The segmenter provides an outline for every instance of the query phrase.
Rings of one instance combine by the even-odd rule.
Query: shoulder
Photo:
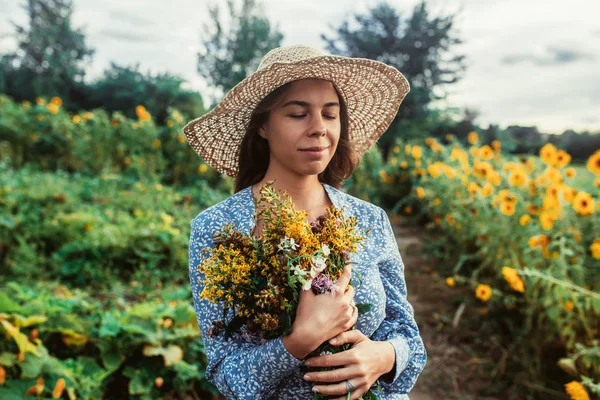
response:
[[[356,197],[341,190],[331,187],[335,194],[339,199],[341,204],[353,215],[357,216],[359,220],[374,222],[380,221],[385,212],[381,207],[362,199]]]
[[[213,231],[221,227],[225,222],[230,221],[237,215],[239,215],[240,210],[250,207],[246,198],[244,190],[242,190],[211,206],[198,213],[191,221],[192,230],[196,230]]]

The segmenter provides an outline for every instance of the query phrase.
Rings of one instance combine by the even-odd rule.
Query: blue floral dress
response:
[[[192,219],[189,247],[189,272],[194,305],[205,348],[208,364],[205,375],[207,380],[214,384],[222,394],[231,399],[290,399],[313,399],[312,384],[303,379],[302,360],[296,359],[284,346],[281,337],[267,341],[262,344],[252,343],[234,336],[226,340],[221,336],[212,338],[206,333],[212,326],[212,321],[223,320],[223,310],[221,306],[198,297],[203,289],[204,274],[200,273],[197,267],[205,256],[200,252],[204,247],[213,246],[212,234],[221,229],[226,222],[234,222],[243,233],[251,233],[256,225],[254,218],[254,200],[250,186],[202,212]],[[359,271],[362,277],[361,284],[353,278],[356,303],[371,303],[374,307],[370,311],[359,315],[356,328],[372,340],[390,342],[395,350],[395,364],[389,378],[380,377],[381,391],[377,392],[382,399],[406,399],[426,363],[426,351],[415,320],[413,309],[406,297],[407,293],[404,275],[404,266],[388,216],[380,207],[352,196],[327,184],[322,184],[333,206],[343,208],[345,216],[357,216],[360,228],[372,228],[372,232],[350,259],[353,263],[353,271]],[[229,311],[227,322],[233,318],[233,311]]]

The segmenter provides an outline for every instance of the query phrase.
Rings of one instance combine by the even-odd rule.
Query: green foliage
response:
[[[10,160],[11,165],[16,168],[29,164],[37,164],[41,169],[54,171],[61,170],[89,175],[117,173],[135,180],[147,180],[171,184],[194,185],[206,181],[217,188],[230,186],[228,178],[207,167],[190,147],[182,133],[184,119],[177,109],[170,109],[166,126],[158,127],[144,106],[138,105],[135,109],[139,119],[129,119],[119,112],[110,117],[103,109],[71,115],[61,108],[61,98],[53,97],[49,102],[39,97],[35,105],[25,102],[18,104],[5,96],[0,96],[0,157]]]
[[[2,167],[0,177],[0,223],[3,227],[0,231],[0,254],[7,268],[2,272],[8,277],[47,279],[60,279],[73,285],[104,285],[116,277],[127,280],[146,276],[145,280],[157,282],[172,275],[171,268],[187,264],[187,241],[189,237],[189,221],[201,210],[227,197],[227,192],[211,189],[206,181],[202,181],[196,186],[175,190],[171,187],[133,180],[117,175],[103,175],[99,177],[87,177],[76,174],[38,172],[30,167],[15,171]],[[186,280],[185,274],[179,277],[179,282]]]
[[[128,385],[130,396],[146,395],[142,398],[159,398],[171,391],[181,395],[194,391],[207,394],[218,392],[206,381],[201,371],[207,366],[189,290],[145,287],[144,292],[152,295],[147,298],[131,287],[118,284],[98,298],[77,290],[70,291],[63,285],[51,281],[24,286],[14,283],[0,285],[0,333],[11,331],[11,335],[0,335],[0,365],[6,370],[7,382],[0,389],[0,398],[23,398],[27,389],[35,384],[34,378],[40,377],[45,381],[44,395],[49,396],[58,378],[65,379],[67,392],[82,399],[98,399],[122,393],[120,387]],[[17,332],[23,341],[38,353],[20,351],[16,344]],[[2,298],[10,298],[14,304],[7,306]],[[165,384],[156,385],[156,378],[161,378]],[[28,318],[32,323],[23,324]],[[148,351],[149,347],[159,350]],[[16,305],[19,311],[13,311]]]
[[[206,112],[202,98],[199,93],[183,89],[181,86],[185,81],[177,76],[173,76],[168,73],[154,75],[150,74],[142,74],[139,70],[139,63],[132,67],[120,66],[111,61],[111,65],[98,80],[86,88],[87,94],[80,105],[81,108],[88,109],[102,108],[111,114],[119,110],[128,118],[136,118],[135,107],[142,103],[154,118],[157,125],[163,126],[167,124],[170,116],[170,110],[174,108],[182,112],[185,120],[196,118]]]

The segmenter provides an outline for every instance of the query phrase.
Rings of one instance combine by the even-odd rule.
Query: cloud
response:
[[[136,26],[150,26],[154,22],[147,18],[140,16],[139,14],[125,13],[121,10],[120,11],[114,10],[109,11],[109,18],[120,20]]]
[[[110,38],[115,39],[121,41],[137,43],[157,43],[163,40],[160,36],[154,35],[150,35],[146,33],[141,31],[133,30],[129,31],[124,29],[121,30],[108,28],[108,29],[105,28],[96,33],[95,36],[105,38]]]
[[[571,46],[556,46],[548,46],[542,54],[516,54],[505,56],[500,60],[502,64],[508,65],[512,65],[530,62],[535,65],[540,66],[544,66],[561,65],[573,63],[580,61],[595,60],[596,56],[577,49]]]

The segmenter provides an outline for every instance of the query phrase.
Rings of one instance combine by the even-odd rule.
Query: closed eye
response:
[[[290,117],[298,119],[304,118],[306,115],[307,114],[303,114],[301,115],[290,115]],[[334,116],[325,115],[324,117],[331,120],[334,120],[338,117]]]

